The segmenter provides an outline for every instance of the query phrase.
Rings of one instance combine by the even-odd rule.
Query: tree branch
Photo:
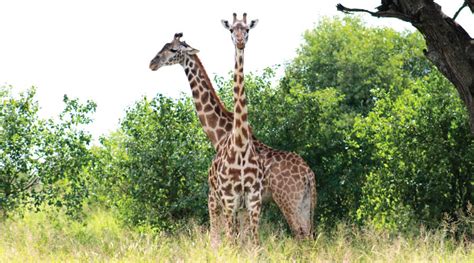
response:
[[[465,2],[469,7],[472,13],[474,14],[474,0],[465,0]]]
[[[30,188],[39,181],[39,177],[34,177],[28,184],[21,189],[21,193],[22,192],[29,189]]]
[[[339,3],[339,4],[336,5],[337,10],[343,12],[347,14],[350,14],[352,12],[365,12],[371,14],[373,16],[377,16],[376,12],[372,12],[368,10],[356,8],[348,8]]]
[[[383,17],[397,18],[404,21],[412,23],[416,22],[416,18],[408,16],[391,8],[387,8],[386,10],[374,12],[368,11],[370,10],[355,8],[348,8],[339,3],[339,4],[336,5],[337,10],[345,13],[349,14],[352,12],[363,12],[368,13],[373,16],[378,18]]]
[[[457,11],[454,15],[452,19],[455,20],[463,8],[464,9],[467,5],[467,1],[463,3],[463,4]]]

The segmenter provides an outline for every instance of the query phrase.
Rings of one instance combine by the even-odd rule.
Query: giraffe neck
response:
[[[186,57],[181,65],[182,65],[191,87],[193,98],[198,116],[204,131],[216,150],[222,138],[226,136],[226,134],[232,130],[232,113],[227,110],[217,95],[207,74],[200,60],[197,55],[186,56]]]
[[[244,50],[236,48],[235,60],[234,81],[234,114],[233,127],[234,145],[238,148],[244,150],[249,142],[250,134],[250,130],[247,118],[248,116],[247,106],[245,93],[244,86],[244,75],[243,71],[244,55]]]

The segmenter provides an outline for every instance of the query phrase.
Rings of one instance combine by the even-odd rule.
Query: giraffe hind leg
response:
[[[300,206],[302,198],[299,198],[295,200],[288,200],[280,195],[275,195],[274,200],[277,205],[280,209],[284,216],[294,236],[298,239],[303,239],[307,233],[307,229],[305,221],[301,215],[299,214],[301,210]]]
[[[298,213],[300,225],[299,227],[300,227],[299,231],[302,238],[307,238],[311,237],[312,233],[312,219],[313,221],[312,214],[313,216],[312,209],[313,209],[312,204],[312,195],[311,186],[310,184],[306,185],[306,186],[302,196],[302,198],[299,203],[298,209]]]

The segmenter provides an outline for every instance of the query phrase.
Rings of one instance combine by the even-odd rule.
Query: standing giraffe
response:
[[[235,231],[238,227],[237,212],[245,207],[248,212],[251,232],[255,244],[259,244],[258,229],[262,202],[263,184],[263,163],[256,150],[248,120],[248,113],[244,87],[244,75],[243,71],[244,51],[248,31],[256,25],[258,20],[252,21],[251,26],[246,26],[246,14],[242,21],[242,29],[235,29],[233,40],[235,47],[234,92],[234,115],[232,132],[223,140],[219,147],[209,172],[209,179],[210,189],[208,206],[211,222],[211,237],[216,243],[216,221],[219,216],[219,207],[222,208],[226,224],[226,235],[229,239],[235,236]],[[236,20],[236,14],[234,14],[234,23]]]
[[[312,215],[316,202],[315,176],[302,158],[293,153],[276,150],[253,138],[253,142],[265,166],[264,171],[264,201],[274,200],[284,215],[295,236],[299,238],[310,236],[311,230]],[[164,66],[180,64],[183,68],[189,82],[198,116],[205,132],[215,149],[217,149],[219,142],[231,132],[233,125],[233,113],[227,110],[217,95],[203,65],[197,55],[198,51],[179,39],[183,33],[177,33],[171,42],[164,45],[162,49],[150,62],[150,69],[155,71]]]
[[[313,228],[313,216],[316,200],[315,175],[304,161],[299,155],[292,153],[274,150],[255,139],[254,138],[253,142],[261,158],[264,165],[264,193],[269,192],[283,213],[289,224],[294,234],[299,238],[311,237]],[[244,12],[242,20],[238,20],[235,12],[233,15],[233,23],[231,24],[226,20],[220,20],[225,29],[229,30],[235,47],[235,65],[234,82],[241,86],[234,87],[234,95],[238,87],[243,92],[243,84],[244,80],[243,71],[243,62],[244,50],[250,29],[254,28],[259,20],[253,20],[247,25],[247,14]],[[245,94],[242,101],[245,103]]]

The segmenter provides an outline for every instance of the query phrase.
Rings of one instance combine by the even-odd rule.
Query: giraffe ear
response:
[[[193,55],[198,53],[200,51],[197,49],[195,49],[191,47],[186,47],[186,49],[185,49],[188,54]]]
[[[249,28],[252,29],[258,24],[259,20],[257,18],[256,20],[252,20],[250,24]]]
[[[221,22],[225,29],[230,30],[230,26],[228,21],[226,20],[221,20]]]

